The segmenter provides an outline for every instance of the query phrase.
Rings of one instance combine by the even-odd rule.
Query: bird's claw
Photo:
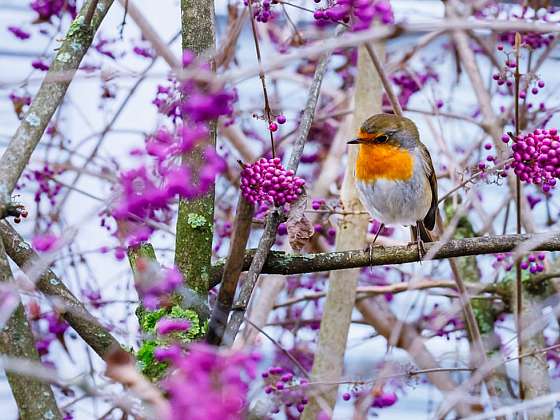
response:
[[[424,247],[424,241],[423,241],[418,237],[417,243],[416,243],[418,250],[419,261],[421,262],[426,254],[426,251]]]

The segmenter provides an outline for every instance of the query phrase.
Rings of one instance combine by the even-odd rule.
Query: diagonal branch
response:
[[[246,200],[240,194],[236,212],[236,217],[230,245],[228,258],[224,268],[221,284],[217,299],[214,307],[212,313],[208,328],[207,342],[211,344],[219,345],[222,340],[230,313],[240,274],[243,268],[243,263],[245,248],[250,234],[253,214],[254,210],[254,206]]]
[[[0,177],[0,203],[9,203],[11,195],[35,148],[39,142],[52,116],[63,100],[73,77],[92,42],[95,32],[101,23],[113,1],[114,0],[89,0],[83,5],[79,14],[72,23],[61,45],[39,90],[35,96],[27,113],[0,159],[0,166],[2,170]],[[93,16],[90,25],[85,25],[85,16],[93,3],[97,3],[96,12]],[[70,75],[62,80],[56,80],[59,73]]]
[[[113,348],[120,347],[118,342],[105,327],[100,324],[97,320],[49,268],[41,275],[36,284],[37,289],[49,298],[55,300],[64,310],[62,316],[91,348],[102,358]],[[7,223],[0,223],[0,237],[5,246],[6,254],[23,270],[32,267],[39,257],[17,232]]]

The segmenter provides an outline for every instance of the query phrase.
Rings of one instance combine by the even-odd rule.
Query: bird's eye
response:
[[[383,143],[387,142],[388,138],[388,136],[386,135],[382,135],[375,138],[375,140],[376,143]]]

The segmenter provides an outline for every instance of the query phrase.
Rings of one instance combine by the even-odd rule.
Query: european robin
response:
[[[359,144],[359,150],[355,168],[356,184],[361,202],[372,217],[379,220],[381,224],[372,243],[374,243],[385,224],[399,224],[411,227],[412,240],[417,243],[420,257],[423,253],[422,243],[433,241],[429,231],[434,230],[438,200],[437,181],[430,154],[426,146],[420,141],[419,132],[414,122],[407,118],[389,114],[376,114],[367,119],[362,125],[356,138],[348,142],[348,144]]]

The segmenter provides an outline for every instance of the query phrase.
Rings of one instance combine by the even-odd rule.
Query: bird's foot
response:
[[[422,262],[423,259],[426,254],[426,251],[424,247],[424,242],[418,235],[417,243],[416,243],[418,250],[419,261]]]
[[[418,251],[418,253],[419,261],[422,262],[422,260],[426,254],[426,251],[424,245],[424,241],[423,241],[419,238],[415,241],[410,241],[407,243],[407,247],[416,247]]]

